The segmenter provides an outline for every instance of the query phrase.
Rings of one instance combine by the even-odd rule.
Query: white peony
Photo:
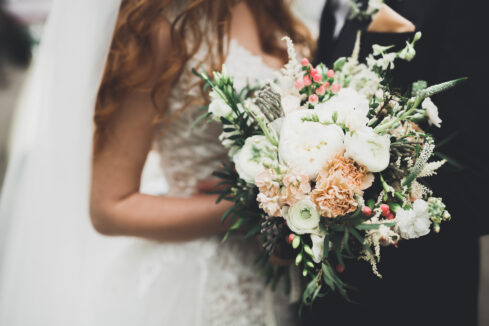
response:
[[[285,115],[287,115],[299,109],[300,109],[301,105],[300,106],[301,100],[299,97],[292,95],[285,95],[281,100],[281,104]]]
[[[237,171],[241,179],[251,184],[254,184],[255,177],[260,173],[264,171],[267,167],[278,163],[276,147],[271,144],[270,143],[265,136],[257,135],[246,139],[244,146],[232,157]]]
[[[318,122],[306,121],[303,119],[309,119],[316,113],[315,110],[301,110],[290,113],[283,121],[280,134],[279,151],[280,161],[290,167],[294,167],[304,172],[313,181],[316,177],[320,170],[327,161],[331,159],[340,152],[344,150],[343,140],[344,134],[342,129],[335,125],[325,125]]]
[[[428,121],[430,125],[434,125],[439,128],[441,127],[441,123],[442,121],[439,116],[439,113],[438,108],[432,101],[428,96],[422,103],[422,108],[426,109],[426,114],[428,118]]]
[[[426,235],[430,232],[430,227],[431,223],[430,216],[428,212],[428,205],[426,201],[419,199],[414,202],[412,209],[407,210],[399,209],[396,214],[396,218],[395,221],[400,231],[402,238],[407,239],[412,239],[420,237]]]
[[[369,101],[365,96],[350,88],[342,88],[338,94],[327,101],[317,106],[316,109],[320,118],[321,122],[333,122],[333,116],[337,116],[335,122],[338,124],[343,124],[351,130],[355,130],[367,125],[368,121],[367,115],[369,110]]]
[[[345,155],[358,163],[363,165],[371,172],[381,172],[388,167],[390,159],[390,139],[388,135],[380,135],[374,132],[372,128],[369,127],[365,127],[352,133],[348,133],[345,137],[344,142],[346,150]]]
[[[289,208],[285,207],[283,210],[283,214],[288,226],[291,230],[297,234],[303,234],[318,233],[319,229],[320,215],[316,208],[316,205],[310,200],[309,196],[307,196],[297,202]]]
[[[324,254],[324,241],[325,237],[326,236],[322,235],[311,234],[312,248],[313,257],[312,257],[314,262],[319,263],[322,261]]]
[[[219,121],[221,117],[224,117],[229,118],[233,113],[232,109],[217,93],[213,92],[210,93],[211,102],[210,102],[208,111],[210,112],[215,120]]]

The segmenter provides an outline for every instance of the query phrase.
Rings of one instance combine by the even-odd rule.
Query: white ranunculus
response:
[[[214,119],[219,121],[221,117],[226,117],[226,118],[230,117],[233,113],[232,109],[219,95],[214,92],[210,93],[211,102],[210,102],[208,111],[211,113],[214,118]]]
[[[428,121],[430,125],[434,125],[439,128],[441,127],[441,123],[442,121],[439,116],[438,108],[432,101],[428,96],[422,103],[422,108],[426,109],[426,114],[428,118]]]
[[[430,232],[430,227],[431,223],[430,216],[428,212],[428,205],[426,201],[419,199],[414,202],[412,209],[407,210],[399,209],[396,213],[396,217],[395,221],[401,235],[405,239],[412,239],[420,237],[426,235]]]
[[[326,236],[322,235],[311,234],[312,248],[313,257],[312,257],[314,262],[319,263],[321,262],[324,256],[324,241],[325,237]]]
[[[281,100],[281,104],[285,115],[287,115],[299,109],[300,109],[300,105],[301,101],[299,97],[291,95],[285,95]]]
[[[315,110],[299,110],[288,115],[283,121],[280,134],[279,149],[280,161],[290,167],[294,167],[304,172],[313,181],[316,177],[320,170],[327,161],[331,159],[340,152],[344,150],[343,140],[344,134],[342,129],[335,125],[326,125],[316,122],[303,120],[308,119],[316,114]]]
[[[363,165],[371,172],[380,172],[387,168],[390,160],[390,139],[388,135],[380,135],[374,132],[372,128],[368,127],[365,127],[352,133],[348,133],[345,137],[344,142],[346,150],[345,155],[358,163]]]
[[[367,116],[369,109],[369,101],[365,96],[350,88],[342,88],[338,94],[327,101],[318,105],[316,109],[320,118],[321,122],[332,122],[333,116],[336,115],[336,123],[343,124],[351,130],[355,130],[365,126],[368,122]]]
[[[291,230],[297,234],[310,234],[312,233],[317,234],[319,230],[320,215],[316,208],[315,204],[312,202],[308,196],[306,196],[287,209],[283,209],[283,214],[288,226]]]
[[[269,142],[265,136],[258,135],[247,138],[244,145],[233,157],[233,159],[237,171],[241,179],[251,184],[254,184],[256,176],[267,168],[266,165],[270,166],[278,163],[276,147]]]

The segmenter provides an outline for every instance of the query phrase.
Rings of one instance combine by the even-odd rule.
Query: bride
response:
[[[200,81],[190,71],[201,66],[208,71],[218,70],[224,62],[239,89],[260,81],[273,80],[286,59],[286,51],[279,38],[287,34],[299,46],[307,50],[311,42],[305,27],[294,18],[286,1],[264,0],[136,0],[106,1],[58,1],[55,5],[37,66],[26,92],[31,97],[24,106],[42,105],[49,111],[40,113],[41,122],[31,140],[33,153],[13,155],[0,206],[0,222],[8,227],[0,278],[0,325],[260,325],[273,323],[274,315],[267,308],[264,284],[253,261],[258,250],[236,236],[221,245],[219,235],[227,228],[220,223],[220,217],[228,207],[227,203],[215,204],[216,197],[204,193],[216,186],[210,175],[227,157],[218,140],[220,129],[214,124],[193,124],[205,103]],[[149,150],[157,153],[170,189],[165,196],[148,195],[140,191],[141,176]],[[77,141],[90,135],[85,113],[95,101],[95,134],[93,148],[90,197],[88,197],[88,146],[78,146]],[[100,234],[138,237],[123,242],[116,254],[108,252],[117,241],[99,237],[90,231],[81,219],[88,219],[88,205],[93,226]],[[284,300],[277,300],[275,310],[283,326],[294,313]],[[108,55],[98,94],[92,86],[98,76],[108,49]],[[116,25],[113,34],[97,30]],[[56,88],[56,99],[44,94]],[[55,121],[48,120],[57,113],[64,117]],[[63,53],[73,54],[74,58],[62,58]],[[51,77],[53,81],[49,88],[45,85]],[[63,67],[71,67],[70,75]],[[95,45],[89,37],[98,39]]]

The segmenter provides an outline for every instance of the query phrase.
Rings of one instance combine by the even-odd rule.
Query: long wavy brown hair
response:
[[[149,92],[158,117],[163,119],[166,99],[172,86],[178,79],[188,60],[195,55],[203,42],[207,43],[209,51],[206,61],[208,70],[217,70],[225,60],[228,37],[230,33],[231,9],[238,1],[234,0],[184,0],[182,5],[182,0],[123,0],[121,6],[109,55],[97,99],[94,119],[96,127],[95,138],[95,150],[100,149],[106,139],[109,122],[116,112],[126,94],[137,90]],[[308,49],[313,49],[314,44],[307,28],[292,14],[288,0],[242,0],[246,2],[253,15],[260,33],[260,41],[263,52],[286,60],[287,55],[286,50],[280,40],[280,35],[287,35],[298,45]],[[175,6],[182,7],[176,17],[171,23],[171,48],[168,61],[163,68],[158,67],[156,59],[158,55],[158,36],[169,9]],[[201,23],[204,16],[205,24]]]

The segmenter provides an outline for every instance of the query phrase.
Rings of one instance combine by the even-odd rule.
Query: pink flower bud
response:
[[[327,75],[328,78],[332,78],[336,75],[335,74],[334,70],[330,70],[332,69],[328,70]]]
[[[301,65],[304,66],[308,66],[310,63],[308,59],[307,58],[303,58],[301,61]]]
[[[338,83],[333,83],[331,86],[331,91],[334,93],[338,93],[340,91],[341,87]]]
[[[318,74],[318,70],[314,68],[311,68],[310,73],[311,76],[313,77]]]
[[[312,83],[311,78],[310,80],[309,76],[304,76],[303,78],[303,82],[305,86],[310,86]]]
[[[318,96],[315,94],[313,94],[309,96],[309,102],[313,104],[316,104],[318,101]]]
[[[316,94],[320,96],[324,95],[326,90],[325,89],[323,86],[321,86],[316,89]]]
[[[296,81],[295,85],[296,89],[300,90],[304,88],[304,82],[301,80],[297,80],[299,81]]]
[[[314,75],[313,78],[314,82],[318,83],[321,82],[322,78],[322,76],[318,73]]]
[[[330,86],[330,83],[329,82],[325,82],[322,86],[325,90],[328,90]]]

